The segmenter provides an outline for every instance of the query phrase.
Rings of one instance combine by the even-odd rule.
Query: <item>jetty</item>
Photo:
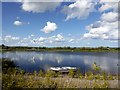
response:
[[[77,70],[77,68],[75,67],[70,67],[67,66],[63,67],[50,67],[49,70],[57,72],[66,73],[70,72],[69,71],[69,70],[73,70],[75,73]]]

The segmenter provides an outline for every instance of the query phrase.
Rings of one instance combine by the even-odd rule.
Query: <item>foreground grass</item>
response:
[[[32,74],[33,75],[23,74],[25,75],[19,74],[15,74],[17,75],[11,74],[13,75],[4,74],[3,77],[3,89],[6,89],[4,90],[11,88],[118,88],[118,81],[117,79],[109,80],[111,79],[106,80],[100,79],[91,79],[91,80],[84,77],[82,79],[78,78],[72,78],[67,76],[63,77],[42,77],[38,75],[37,76]]]
[[[77,74],[76,72],[76,74],[71,71],[69,71],[69,73],[65,75],[58,73],[56,73],[52,71],[48,71],[44,73],[40,70],[37,74],[36,70],[34,73],[26,73],[22,70],[18,70],[14,68],[10,68],[5,72],[7,73],[3,73],[2,78],[2,86],[3,90],[9,89],[12,88],[53,88],[57,89],[62,88],[118,88],[118,77],[116,76],[103,74],[101,75],[99,74],[87,73],[84,75],[80,74],[82,73]]]

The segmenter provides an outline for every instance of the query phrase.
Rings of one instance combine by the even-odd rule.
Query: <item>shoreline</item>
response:
[[[4,49],[0,50],[0,52],[14,51],[33,51],[42,52],[40,51],[45,52],[120,52],[119,50],[73,50],[75,51],[69,50],[41,50],[43,49],[37,50],[30,50],[26,49],[22,50],[17,49],[15,50],[7,50]]]

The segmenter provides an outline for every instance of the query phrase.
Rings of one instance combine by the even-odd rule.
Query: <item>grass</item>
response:
[[[4,90],[11,88],[19,87],[20,88],[117,88],[118,86],[118,80],[116,79],[112,80],[108,79],[108,80],[97,79],[93,79],[91,80],[87,78],[87,79],[83,76],[82,80],[81,78],[72,78],[68,76],[62,77],[46,77],[48,76],[43,77],[36,75],[33,74],[29,75],[27,73],[25,74],[14,74],[8,75],[10,74],[4,74],[3,77],[3,89],[6,89]]]

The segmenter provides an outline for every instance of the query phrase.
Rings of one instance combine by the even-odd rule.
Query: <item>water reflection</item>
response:
[[[104,70],[111,73],[118,73],[117,65],[118,63],[118,54],[114,52],[108,52],[110,53],[106,52],[107,53],[103,52],[96,52],[98,53],[92,52],[34,52],[36,51],[28,52],[13,51],[15,52],[10,51],[12,52],[4,52],[2,55],[3,58],[8,58],[14,61],[15,63],[16,64],[26,71],[31,72],[33,72],[35,70],[39,71],[39,69],[47,70],[50,66],[58,66],[56,67],[68,66],[79,67],[83,73],[89,70],[91,70],[91,65],[95,62],[99,65],[101,66],[102,70]]]

